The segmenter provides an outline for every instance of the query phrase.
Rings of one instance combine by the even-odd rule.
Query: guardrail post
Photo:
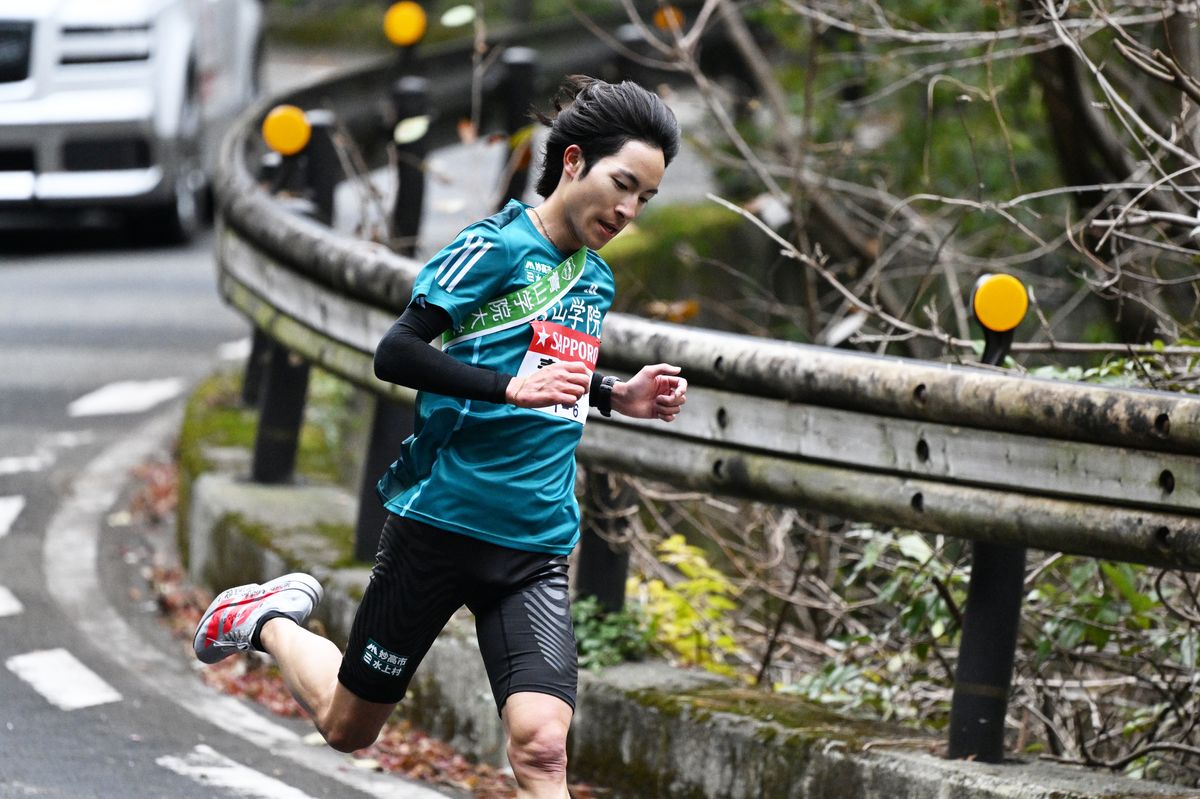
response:
[[[979,541],[972,544],[972,566],[951,707],[948,754],[952,759],[970,758],[981,762],[998,763],[1004,758],[1004,726],[1015,658],[1027,554],[1023,547]],[[985,331],[984,363],[997,366],[1005,359],[1013,337],[1013,330],[1027,311],[1027,296],[1020,282],[1008,275],[985,275],[976,283],[971,302],[976,317]]]
[[[415,252],[423,206],[425,183],[424,159],[427,152],[426,132],[428,127],[429,83],[426,78],[405,75],[394,82],[391,88],[391,98],[395,108],[396,122],[393,137],[397,150],[397,189],[392,218],[393,249],[400,254],[412,256]],[[374,559],[386,513],[377,496],[376,485],[379,478],[399,454],[401,444],[413,431],[413,409],[396,403],[384,397],[376,397],[368,448],[361,479],[353,556],[360,561],[369,562]]]
[[[595,596],[604,611],[617,612],[623,608],[625,596],[629,562],[629,549],[615,542],[625,538],[629,525],[629,518],[636,506],[635,494],[630,486],[612,474],[599,470],[587,470],[583,520],[575,580],[576,597]]]
[[[371,432],[361,480],[355,533],[354,556],[357,561],[372,562],[375,557],[381,532],[387,513],[376,492],[376,484],[385,471],[399,455],[403,441],[414,432],[413,409],[377,396],[372,419]]]
[[[257,407],[259,400],[264,371],[267,367],[271,353],[271,341],[262,330],[256,326],[252,331],[251,349],[247,359],[242,388],[242,404],[246,407]]]
[[[334,139],[336,119],[332,111],[317,109],[306,112],[311,128],[311,138],[305,151],[307,162],[307,181],[311,198],[316,208],[316,219],[326,225],[333,223],[336,188],[345,176]]]
[[[252,463],[251,478],[256,482],[274,484],[289,482],[293,477],[302,423],[310,369],[309,364],[298,356],[292,354],[279,344],[271,342],[269,362],[262,387],[259,408],[259,420]]]
[[[529,116],[529,111],[534,101],[534,87],[538,66],[538,54],[535,49],[524,47],[511,47],[503,53],[504,76],[501,95],[505,110],[505,127],[508,134],[508,145],[503,172],[506,182],[499,204],[501,208],[511,199],[519,199],[524,196],[528,183],[529,169],[532,158],[532,139],[533,125]]]
[[[400,77],[391,87],[391,96],[397,120],[393,134],[397,155],[397,188],[392,217],[393,249],[400,254],[411,256],[415,253],[425,193],[425,173],[424,162],[428,147],[425,135],[428,129],[429,83],[427,79],[415,76]]]

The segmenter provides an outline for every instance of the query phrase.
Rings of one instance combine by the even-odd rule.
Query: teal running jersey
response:
[[[579,538],[580,515],[575,496],[575,454],[588,412],[588,395],[576,405],[531,409],[422,392],[418,394],[415,434],[405,441],[400,457],[378,483],[378,492],[389,512],[513,549],[568,555]],[[605,317],[614,297],[612,270],[595,252],[584,248],[566,260],[537,230],[521,202],[511,201],[498,214],[465,228],[455,240],[424,265],[414,285],[413,297],[446,310],[455,328],[446,334],[443,351],[470,365],[522,376],[559,360],[579,361],[594,371]]]

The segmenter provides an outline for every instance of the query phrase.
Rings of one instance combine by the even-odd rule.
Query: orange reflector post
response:
[[[671,5],[667,5],[662,7],[655,12],[653,19],[655,26],[661,30],[668,31],[682,29],[684,22],[684,16],[682,11],[678,7]]]
[[[311,126],[304,112],[298,107],[291,105],[280,105],[272,109],[264,119],[261,130],[263,138],[268,147],[281,155],[290,156],[302,151],[308,143],[311,136]]]
[[[410,0],[403,0],[390,6],[387,11],[384,18],[384,32],[390,42],[397,46],[404,47],[414,45],[422,39],[426,31],[427,19],[424,9],[417,3]]]
[[[977,282],[973,297],[973,312],[982,326],[994,332],[1004,332],[1012,330],[1023,320],[1028,308],[1028,294],[1023,284],[1015,277],[1005,274],[983,275]]]

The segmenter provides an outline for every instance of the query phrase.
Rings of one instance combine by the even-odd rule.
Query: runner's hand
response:
[[[525,377],[513,377],[505,392],[506,401],[510,404],[525,408],[537,408],[558,405],[573,406],[590,388],[590,373],[585,365],[579,362],[561,361],[542,368]]]
[[[643,367],[636,375],[626,382],[616,384],[613,391],[612,404],[613,409],[624,415],[637,418],[658,419],[668,423],[677,416],[686,400],[687,382],[685,378],[679,377],[680,367],[663,363]]]

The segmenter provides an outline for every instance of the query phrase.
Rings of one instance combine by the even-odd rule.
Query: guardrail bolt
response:
[[[972,547],[972,565],[951,708],[948,754],[949,758],[969,758],[993,764],[1004,760],[1004,725],[1015,657],[1026,562],[1025,548],[976,540]],[[974,287],[970,304],[985,333],[984,364],[999,365],[1007,355],[1015,330],[1029,307],[1027,293],[1020,281],[1010,275],[983,275]]]
[[[505,115],[505,130],[508,135],[508,145],[503,172],[506,182],[499,204],[501,208],[511,199],[519,199],[524,196],[528,184],[529,170],[532,159],[532,141],[536,125],[532,123],[529,113],[534,101],[534,88],[537,76],[539,56],[535,49],[524,47],[511,47],[502,54],[504,74],[500,95]]]
[[[405,76],[392,83],[391,97],[397,121],[392,136],[397,155],[397,187],[392,216],[392,247],[399,254],[411,256],[415,254],[422,213],[425,190],[425,158],[428,151],[427,133],[429,128],[429,81],[423,77]]]

